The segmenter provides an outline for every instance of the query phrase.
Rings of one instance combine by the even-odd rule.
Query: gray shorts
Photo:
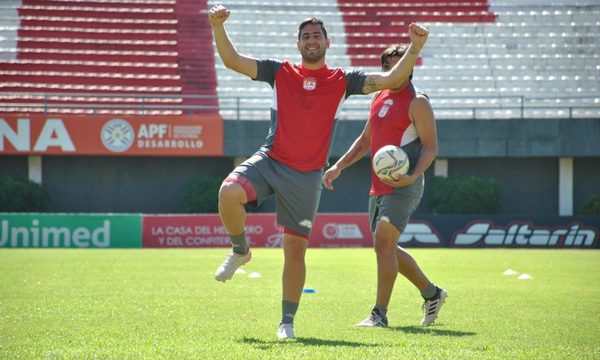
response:
[[[386,221],[392,224],[401,232],[403,232],[411,216],[416,210],[422,198],[424,186],[424,176],[423,175],[414,183],[408,186],[394,189],[393,193],[379,196],[370,196],[369,203],[369,218],[372,232],[375,232],[377,221],[381,220]]]
[[[322,186],[321,182],[323,171],[319,170],[305,172],[292,169],[270,158],[262,151],[258,151],[248,159],[233,170],[231,174],[239,175],[249,180],[255,188],[257,199],[254,205],[258,206],[265,200],[274,195],[276,199],[276,216],[279,224],[295,232],[308,236],[310,232],[319,203]]]

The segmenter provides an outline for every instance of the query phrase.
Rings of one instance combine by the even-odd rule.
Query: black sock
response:
[[[237,235],[231,236],[230,234],[230,238],[232,245],[232,251],[236,254],[240,255],[244,255],[248,253],[249,252],[249,248],[245,232],[242,233]]]
[[[387,308],[380,307],[376,305],[373,307],[373,311],[374,311],[379,315],[384,318],[388,317],[387,316]]]
[[[431,285],[422,291],[421,292],[421,296],[426,300],[430,300],[436,297],[438,293],[439,289],[433,284],[431,284]]]
[[[294,318],[298,308],[299,304],[300,303],[295,303],[290,301],[282,300],[282,315],[281,324],[293,324]]]

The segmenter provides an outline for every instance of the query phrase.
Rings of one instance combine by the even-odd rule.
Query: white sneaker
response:
[[[224,282],[231,279],[238,268],[251,260],[251,251],[244,255],[240,255],[233,253],[231,253],[215,272],[215,280]]]
[[[379,312],[375,309],[373,309],[370,315],[364,320],[356,324],[355,326],[360,327],[386,327],[388,326],[388,322],[387,317],[383,316],[381,316]]]
[[[277,337],[280,339],[295,339],[295,336],[293,330],[293,324],[280,324],[277,333]]]
[[[440,311],[448,295],[444,289],[438,288],[438,291],[436,295],[433,299],[427,300],[423,303],[422,307],[424,312],[424,316],[420,324],[424,326],[432,325],[437,318]]]

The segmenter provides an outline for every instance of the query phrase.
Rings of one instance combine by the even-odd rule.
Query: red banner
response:
[[[0,117],[0,155],[9,154],[28,155],[32,154],[47,155],[111,155],[120,156],[143,155],[176,156],[219,156],[223,154],[223,120],[217,116],[152,116],[146,117],[80,116],[6,115]]]
[[[143,215],[143,232],[142,237],[143,247],[151,247],[166,248],[173,247],[184,248],[207,247],[231,247],[229,237],[218,215],[214,214],[206,215]],[[372,247],[372,239],[366,214],[317,214],[309,241],[309,247]],[[246,234],[251,246],[256,247],[280,247],[282,240],[281,228],[277,224],[275,214],[248,214],[246,221]]]

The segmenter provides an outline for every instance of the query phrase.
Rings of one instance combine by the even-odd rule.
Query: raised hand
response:
[[[227,8],[222,5],[215,5],[210,9],[208,13],[209,21],[212,27],[213,26],[222,25],[228,18],[231,12]]]
[[[429,34],[429,30],[425,27],[421,25],[412,22],[409,26],[409,37],[412,43],[418,47],[418,48],[422,48],[425,44],[427,40]]]

